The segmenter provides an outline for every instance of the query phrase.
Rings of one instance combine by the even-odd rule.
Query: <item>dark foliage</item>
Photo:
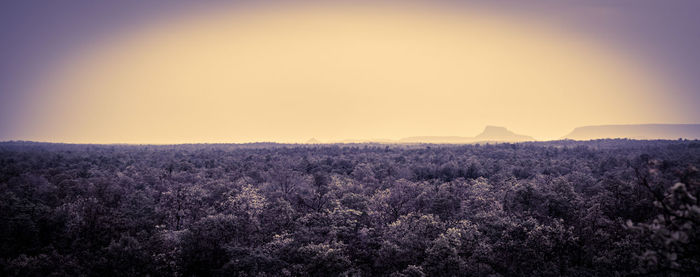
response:
[[[700,219],[700,143],[696,141],[653,141],[603,140],[586,142],[565,141],[540,143],[453,146],[439,145],[339,145],[317,146],[264,144],[151,146],[46,144],[22,142],[0,143],[0,276],[445,276],[700,276],[700,236],[697,226]]]

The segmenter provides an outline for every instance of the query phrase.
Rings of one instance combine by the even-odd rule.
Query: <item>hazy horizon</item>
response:
[[[618,139],[653,140],[657,139],[666,140],[675,140],[681,138],[693,140],[700,139],[700,124],[689,123],[669,124],[651,123],[653,124],[614,124],[578,126],[559,138],[549,139],[540,139],[532,137],[525,133],[514,132],[506,127],[490,125],[486,125],[481,133],[468,135],[437,135],[423,136],[419,135],[397,138],[348,138],[336,140],[327,140],[311,136],[304,140],[298,141],[280,141],[268,140],[246,141],[184,141],[162,142],[116,141],[110,142],[72,141],[48,141],[17,139],[4,140],[0,142],[22,141],[48,143],[85,144],[97,144],[156,145],[199,144],[230,144],[267,143],[292,144],[328,144],[363,143],[410,144],[464,144],[490,142],[513,142],[573,140]],[[500,139],[492,137],[488,132],[488,128],[502,128],[514,135],[532,138],[533,139]],[[623,134],[615,136],[607,135],[599,130],[593,132],[589,130],[586,137],[577,137],[575,133],[581,129],[593,129],[603,126],[603,130],[611,131],[615,134]],[[647,130],[633,130],[637,127],[650,127],[657,127],[661,126],[660,130],[652,128]],[[664,133],[659,131],[672,131],[669,133]],[[480,140],[479,136],[487,136]]]

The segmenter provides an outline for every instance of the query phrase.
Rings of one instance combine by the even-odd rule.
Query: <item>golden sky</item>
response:
[[[256,141],[302,142],[312,137],[322,141],[444,135],[474,136],[486,125],[499,125],[539,139],[558,139],[576,127],[585,125],[623,123],[650,123],[680,119],[662,92],[673,89],[647,65],[639,63],[632,53],[602,45],[591,39],[575,36],[552,25],[526,17],[500,14],[478,9],[454,11],[437,7],[378,5],[318,5],[259,6],[231,9],[224,8],[167,16],[146,24],[108,34],[54,65],[35,89],[44,92],[25,110],[26,126],[20,133],[33,140],[66,142],[123,143],[249,142]]]

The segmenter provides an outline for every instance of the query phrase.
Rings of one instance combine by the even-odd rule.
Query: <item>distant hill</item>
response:
[[[485,130],[480,134],[475,137],[475,141],[488,141],[511,142],[532,141],[536,140],[534,138],[529,136],[517,134],[514,133],[504,127],[490,126],[486,126]]]
[[[580,127],[575,129],[563,138],[567,139],[582,140],[587,140],[609,138],[649,139],[677,139],[681,138],[690,139],[700,139],[700,124],[644,124],[640,125],[611,125],[589,126]]]
[[[446,136],[419,136],[400,139],[399,142],[404,143],[465,143],[488,142],[513,142],[534,141],[535,139],[529,136],[521,135],[512,132],[504,127],[492,126],[486,126],[483,132],[474,137]]]
[[[306,144],[318,144],[322,143],[318,140],[314,138],[312,138],[308,140],[307,139]]]

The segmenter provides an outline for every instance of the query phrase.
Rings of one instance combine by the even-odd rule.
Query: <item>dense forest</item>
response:
[[[479,145],[392,145],[368,144],[323,145],[242,144],[152,145],[83,145],[12,142],[0,143],[0,276],[570,276],[700,276],[700,204],[700,141],[599,140],[586,142],[566,141]]]

